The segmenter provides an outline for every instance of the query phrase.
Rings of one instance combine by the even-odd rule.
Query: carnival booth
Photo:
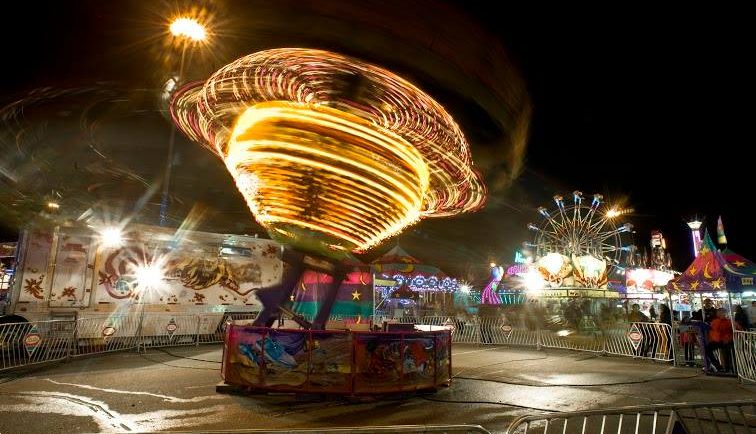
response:
[[[383,315],[395,317],[440,314],[454,307],[454,295],[459,289],[458,280],[447,275],[436,266],[424,264],[397,245],[383,255],[372,262],[372,269],[375,279],[375,301],[376,311]]]
[[[698,255],[682,274],[668,284],[668,288],[672,294],[679,297],[678,305],[688,307],[683,313],[683,320],[680,325],[679,339],[684,349],[685,362],[689,364],[701,363],[707,372],[722,367],[711,364],[715,357],[726,371],[732,369],[732,354],[728,355],[727,350],[719,350],[718,356],[711,351],[705,351],[708,347],[708,326],[716,309],[723,308],[727,310],[731,320],[736,318],[734,314],[739,305],[749,304],[754,295],[754,279],[756,275],[756,264],[728,249],[719,252],[707,231],[703,237]]]
[[[756,289],[754,282],[756,275],[756,264],[729,249],[719,251],[706,231],[698,255],[686,270],[679,276],[669,283],[668,288],[671,292],[680,295],[680,304],[688,304],[687,310],[693,312],[701,309],[706,298],[711,300],[714,308],[724,308],[732,313],[736,305],[740,305],[753,299]]]
[[[674,278],[674,274],[670,271],[650,268],[632,268],[626,270],[625,275],[624,298],[628,307],[638,303],[641,311],[651,320],[657,319],[661,310],[660,304],[669,305],[670,295],[666,288],[667,284]],[[689,311],[689,307],[676,303],[673,308],[675,312]],[[673,297],[676,302],[678,297]]]

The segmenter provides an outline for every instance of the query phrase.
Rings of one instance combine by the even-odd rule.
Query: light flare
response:
[[[207,32],[204,26],[194,18],[182,17],[172,21],[170,25],[170,32],[175,36],[188,38],[194,41],[201,41],[205,40],[207,36]]]
[[[486,190],[479,174],[473,168],[469,147],[459,127],[443,107],[415,86],[385,69],[348,57],[325,51],[301,49],[274,49],[251,54],[226,65],[207,80],[178,90],[171,104],[172,118],[182,131],[214,152],[223,160],[254,216],[276,239],[307,248],[315,243],[334,251],[363,251],[398,233],[421,218],[446,216],[479,209],[485,202]]]

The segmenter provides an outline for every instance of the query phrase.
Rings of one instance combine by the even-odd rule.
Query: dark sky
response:
[[[650,229],[659,228],[667,235],[675,265],[686,266],[690,258],[690,242],[684,221],[697,213],[713,231],[717,216],[722,215],[731,247],[745,256],[756,257],[756,244],[750,208],[753,194],[753,106],[752,27],[747,27],[743,11],[682,10],[554,10],[544,7],[509,11],[494,2],[435,3],[425,0],[418,2],[323,2],[209,2],[218,25],[227,29],[215,36],[221,42],[193,73],[198,77],[237,57],[259,49],[298,44],[347,52],[385,65],[414,80],[450,108],[470,139],[474,157],[485,156],[490,183],[498,182],[490,158],[506,133],[495,127],[496,103],[486,103],[486,85],[505,92],[515,70],[520,72],[533,108],[524,172],[508,188],[493,188],[490,206],[478,216],[466,216],[442,222],[423,222],[399,239],[404,247],[448,269],[483,269],[490,260],[509,262],[513,249],[529,236],[523,224],[536,219],[535,207],[550,206],[550,195],[578,190],[603,193],[608,199],[625,201],[636,210],[626,219],[636,225],[636,244],[646,245]],[[128,88],[154,88],[161,73],[160,40],[149,36],[160,29],[162,13],[177,6],[175,2],[52,2],[42,9],[34,2],[19,3],[16,15],[0,28],[4,46],[0,101],[6,103],[34,88],[80,86],[101,81],[112,82]],[[422,52],[442,53],[446,49],[457,49],[459,57],[450,56],[448,69],[433,56],[413,60],[412,46],[422,46]],[[467,85],[456,86],[463,74],[453,72],[470,64],[493,66]],[[473,59],[479,51],[492,59]],[[496,66],[507,53],[506,67]],[[471,27],[481,33],[470,36]]]

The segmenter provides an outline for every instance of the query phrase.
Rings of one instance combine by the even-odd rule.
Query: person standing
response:
[[[672,318],[671,311],[667,305],[661,303],[660,307],[659,324],[656,329],[659,331],[659,340],[656,347],[653,349],[654,353],[651,358],[655,358],[657,346],[663,353],[665,359],[671,357]]]
[[[715,311],[714,318],[711,322],[711,327],[709,331],[709,339],[706,351],[709,359],[711,363],[717,371],[729,372],[734,371],[732,361],[733,357],[733,338],[732,323],[727,316],[727,311],[721,308]],[[715,357],[714,350],[719,350],[721,362]]]
[[[737,305],[735,308],[734,322],[737,330],[745,331],[749,330],[750,326],[749,318],[745,311],[741,305]]]
[[[754,325],[756,324],[756,300],[753,300],[747,310],[748,315],[749,319],[749,324],[753,326]]]

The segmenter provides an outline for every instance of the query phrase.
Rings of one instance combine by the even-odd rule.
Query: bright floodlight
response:
[[[135,275],[138,286],[144,290],[157,288],[156,287],[162,282],[163,274],[159,266],[153,265],[141,265],[136,268]]]
[[[611,218],[618,216],[621,213],[616,209],[613,208],[606,212],[606,217]]]
[[[119,247],[122,243],[123,239],[122,232],[119,228],[115,227],[107,227],[100,233],[102,244],[107,247]]]
[[[469,284],[465,283],[462,283],[459,288],[461,292],[465,294],[469,294],[471,290],[471,286]]]
[[[543,289],[545,285],[545,281],[537,271],[531,269],[524,277],[524,284],[528,293],[536,293],[542,289]]]
[[[205,40],[207,35],[205,27],[196,20],[192,18],[176,18],[170,25],[170,30],[173,35],[179,37],[186,37],[194,41],[201,41]]]
[[[48,201],[47,206],[50,209],[54,209],[56,210],[60,208],[60,206],[58,203],[54,202],[49,202]]]

